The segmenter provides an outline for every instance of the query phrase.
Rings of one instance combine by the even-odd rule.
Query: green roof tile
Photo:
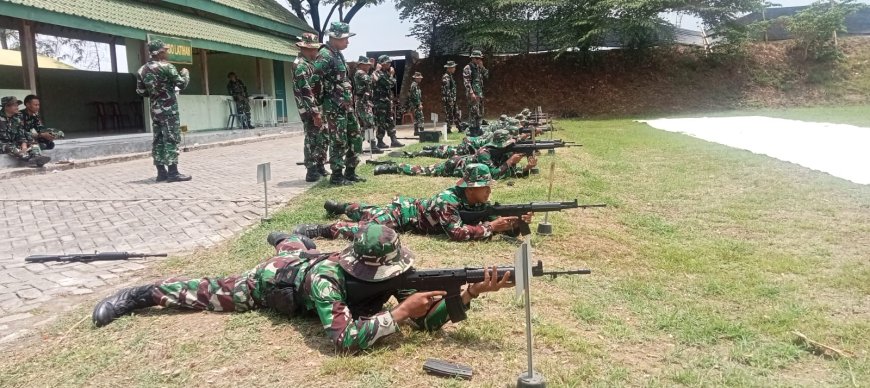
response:
[[[310,30],[306,23],[302,21],[293,13],[289,10],[285,8],[274,0],[211,0],[217,3],[240,10],[248,13],[266,18],[283,23],[292,25],[303,30]]]
[[[291,39],[231,26],[204,18],[187,14],[150,4],[126,0],[0,0],[0,4],[5,2],[83,18],[158,34],[221,43],[227,45],[265,51],[286,56],[295,56],[299,52]],[[214,0],[223,3],[242,3],[244,0]],[[253,0],[262,6],[266,7],[267,0]],[[144,35],[138,39],[145,39]],[[275,6],[281,7],[276,2]]]

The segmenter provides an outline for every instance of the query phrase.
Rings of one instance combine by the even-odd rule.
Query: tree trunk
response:
[[[358,11],[365,6],[366,2],[363,0],[357,0],[353,6],[347,12],[342,20],[346,23],[349,23]]]

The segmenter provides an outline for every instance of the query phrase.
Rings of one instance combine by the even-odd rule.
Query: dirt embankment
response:
[[[870,99],[870,38],[852,37],[840,41],[848,59],[836,69],[803,60],[802,53],[792,50],[793,43],[789,41],[752,45],[743,59],[717,59],[706,56],[697,49],[678,47],[652,49],[640,55],[618,51],[602,51],[584,55],[569,52],[556,58],[553,54],[539,54],[494,58],[485,64],[490,70],[490,79],[486,82],[487,116],[493,117],[503,113],[515,113],[526,107],[542,106],[544,110],[561,116],[582,117],[607,117],[713,111],[752,107],[799,106],[844,103],[864,103]],[[460,72],[469,60],[463,57],[439,57],[425,59],[414,67],[423,74],[424,116],[428,119],[430,111],[443,115],[440,98],[440,85],[444,62],[454,59],[459,65],[455,74],[461,111],[468,111]]]

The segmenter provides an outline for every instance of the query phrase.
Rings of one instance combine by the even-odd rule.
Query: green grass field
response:
[[[535,254],[550,268],[591,267],[593,275],[533,280],[534,335],[538,368],[554,387],[605,386],[868,386],[870,379],[870,188],[784,162],[623,120],[561,122],[558,137],[585,145],[540,158],[543,174],[496,185],[492,199],[504,203],[547,199],[547,166],[556,162],[554,200],[578,199],[584,203],[606,202],[610,207],[550,214],[556,233],[548,237],[534,236]],[[87,323],[92,303],[82,307],[42,333],[42,340],[6,353],[0,363],[0,386],[208,386],[253,385],[276,386],[469,386],[502,387],[514,383],[525,364],[522,309],[510,291],[487,295],[475,302],[467,320],[430,334],[405,328],[371,351],[356,355],[336,354],[315,319],[285,320],[262,311],[236,315],[149,310],[96,330]],[[164,261],[146,276],[147,281],[170,275],[218,275],[245,271],[271,252],[264,239],[270,229],[289,229],[298,222],[327,221],[321,206],[326,198],[387,203],[395,193],[426,197],[453,183],[455,179],[369,175],[369,182],[349,188],[318,186],[292,201],[267,225],[256,227],[219,248]],[[441,237],[404,236],[404,240],[418,255],[418,268],[511,263],[515,244],[499,238],[486,242],[452,243]],[[471,382],[440,379],[423,374],[422,363],[430,357],[468,364],[476,371]],[[850,352],[852,357],[830,358],[797,341],[794,330],[816,341]],[[323,241],[322,250],[340,249],[343,243]]]

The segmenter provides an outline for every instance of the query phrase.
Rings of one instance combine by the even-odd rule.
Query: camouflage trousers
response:
[[[251,113],[251,109],[249,99],[241,96],[233,96],[234,98],[237,114],[241,114],[245,115],[248,121],[250,121]]]
[[[455,99],[451,100],[449,99],[442,99],[442,103],[445,111],[445,116],[444,120],[447,124],[447,128],[449,131],[453,125],[459,128],[459,124],[458,111]]]
[[[26,161],[33,157],[41,155],[41,149],[38,143],[31,143],[27,151],[28,152],[22,152],[20,148],[16,145],[7,143],[2,143],[4,144],[0,144],[0,154],[5,154],[16,158],[22,161]]]
[[[304,139],[304,146],[303,150],[305,167],[310,170],[318,168],[326,163],[328,146],[329,146],[329,137],[325,128],[316,127],[311,116],[306,115],[302,118],[305,138]]]
[[[332,173],[341,173],[345,167],[354,168],[359,164],[359,157],[362,152],[362,142],[363,138],[355,116],[352,111],[346,111],[339,109],[334,110],[327,110],[325,119],[330,138],[329,147],[329,162]]]
[[[373,109],[375,126],[377,130],[376,135],[377,139],[382,139],[386,136],[392,137],[396,135],[395,122],[395,118],[393,114],[392,105],[390,104],[376,104]]]
[[[153,132],[152,157],[155,165],[174,165],[178,163],[178,145],[181,139],[181,133],[177,118],[164,121],[153,120],[152,124]]]
[[[341,237],[346,239],[353,240],[355,235],[361,226],[367,223],[373,223],[390,227],[399,233],[411,231],[420,232],[425,232],[419,224],[419,219],[415,217],[404,217],[401,203],[402,197],[396,199],[390,204],[386,206],[379,206],[362,203],[349,203],[345,205],[345,215],[352,221],[339,221],[330,225],[328,231],[329,235],[328,237],[333,239]]]
[[[414,129],[415,133],[419,132],[424,130],[424,125],[425,123],[422,109],[416,108],[412,111],[414,111]]]
[[[425,176],[462,177],[462,170],[467,162],[467,158],[460,156],[455,156],[443,162],[428,166],[414,165],[403,163],[398,165],[400,172],[405,175],[410,175],[414,176],[419,175]]]
[[[479,132],[481,126],[482,118],[485,113],[484,101],[483,98],[480,98],[476,101],[472,100],[469,96],[468,101],[469,99],[468,121],[470,128],[475,130]]]
[[[272,286],[271,281],[275,276],[278,270],[288,265],[294,265],[300,261],[296,256],[281,256],[282,251],[305,249],[303,245],[297,240],[291,238],[278,245],[277,250],[279,255],[261,263],[256,267],[239,275],[231,275],[223,277],[205,277],[197,279],[179,278],[169,278],[155,283],[156,288],[153,295],[156,302],[162,307],[182,308],[220,312],[243,312],[263,307],[263,298],[270,291]]]

